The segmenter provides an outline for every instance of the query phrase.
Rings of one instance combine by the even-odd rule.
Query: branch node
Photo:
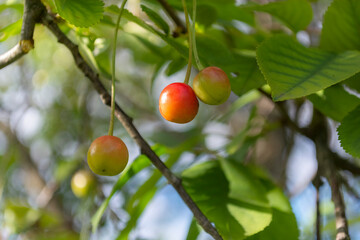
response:
[[[21,40],[20,42],[20,46],[22,50],[24,53],[28,53],[30,51],[34,48],[34,40],[32,39],[28,40]]]

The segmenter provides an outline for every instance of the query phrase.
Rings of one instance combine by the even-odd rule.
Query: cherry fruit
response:
[[[198,111],[199,103],[197,98],[192,88],[188,85],[184,83],[172,83],[163,89],[160,95],[159,102],[159,109],[161,114],[166,120],[177,123],[185,123],[189,122],[194,119]]]
[[[129,155],[128,150],[125,144],[121,139],[114,136],[107,135],[98,138],[93,141],[88,151],[87,158],[88,164],[91,170],[95,173],[99,175],[109,176],[113,176],[118,174],[123,171],[127,164]]]
[[[230,82],[225,72],[221,69],[217,67],[208,67],[200,71],[196,76],[193,81],[193,88],[198,98],[203,102],[210,105],[218,105],[223,103],[227,100],[230,95],[231,91],[231,87]]]
[[[78,196],[76,197],[81,198],[87,196],[93,189],[95,185],[95,181],[93,176],[89,171],[83,170],[78,170],[73,176],[71,182],[71,188],[75,196]]]

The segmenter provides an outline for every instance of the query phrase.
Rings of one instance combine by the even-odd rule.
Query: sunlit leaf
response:
[[[104,10],[104,2],[101,0],[75,0],[77,1],[69,0],[55,0],[55,3],[57,10],[61,17],[68,21],[70,23],[78,27],[89,27],[96,24],[102,19]]]
[[[10,37],[15,35],[19,35],[21,31],[22,23],[22,19],[19,19],[19,20],[1,29],[0,30],[0,42],[2,42],[6,40]]]
[[[297,222],[289,201],[280,188],[275,185],[264,172],[257,168],[251,168],[250,170],[258,177],[267,191],[266,195],[269,201],[270,205],[272,209],[273,216],[272,221],[269,226],[262,231],[246,239],[253,240],[262,240],[285,239],[299,239],[299,231],[297,226]]]
[[[187,191],[198,205],[211,222],[214,222],[216,227],[224,239],[243,239],[247,236],[250,236],[262,230],[271,223],[272,216],[270,206],[265,194],[265,189],[259,181],[244,167],[238,164],[226,160],[217,161],[211,161],[196,165],[189,169],[183,172],[183,184]]]
[[[335,84],[351,76],[360,71],[360,53],[356,51],[349,51],[337,54],[323,51],[316,49],[312,49],[306,48],[289,36],[282,35],[278,35],[267,40],[257,48],[257,58],[260,68],[272,90],[272,96],[275,101],[297,98],[311,94]]]

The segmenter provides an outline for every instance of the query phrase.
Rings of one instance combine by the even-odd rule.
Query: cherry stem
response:
[[[186,1],[184,0],[182,0],[182,3],[184,10],[186,22],[186,26],[188,30],[188,34],[189,50],[189,56],[186,75],[184,82],[186,85],[187,83],[188,85],[191,72],[192,62],[192,39],[189,20],[189,15],[187,10]]]
[[[111,96],[111,109],[110,122],[108,135],[111,136],[113,136],[114,123],[115,103],[115,69],[116,55],[116,51],[117,39],[120,21],[122,16],[125,5],[127,1],[128,0],[124,0],[122,3],[118,17],[115,29],[114,40],[113,44],[114,44],[113,48],[112,61],[112,77]]]
[[[191,30],[192,34],[192,42],[194,55],[195,61],[197,66],[200,71],[205,68],[204,67],[203,65],[202,65],[198,55],[197,49],[196,38],[196,33],[195,29],[196,21],[196,7],[197,5],[196,0],[193,0],[193,5],[192,22],[193,22],[192,25]]]

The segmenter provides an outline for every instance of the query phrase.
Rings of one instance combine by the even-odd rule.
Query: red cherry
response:
[[[88,164],[91,170],[95,173],[99,175],[109,176],[113,176],[118,174],[123,171],[127,164],[129,155],[128,150],[124,142],[119,138],[112,136],[107,135],[95,139],[90,146],[88,151],[87,158]]]
[[[159,102],[159,109],[161,114],[166,120],[177,123],[185,123],[189,122],[194,119],[198,111],[199,103],[196,96],[194,92],[190,86],[184,83],[172,83],[163,89],[160,95]]]

